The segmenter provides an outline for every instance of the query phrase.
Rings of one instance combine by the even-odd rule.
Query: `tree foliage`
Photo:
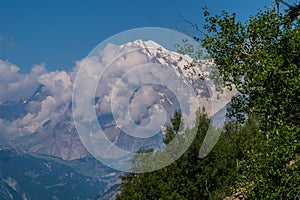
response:
[[[244,24],[236,20],[235,15],[224,12],[220,15],[211,17],[208,10],[204,8],[207,23],[205,27],[209,34],[204,40],[203,44],[214,59],[226,86],[230,88],[232,85],[237,88],[238,93],[232,100],[232,106],[229,114],[236,117],[239,121],[243,122],[246,116],[255,117],[259,123],[259,134],[261,138],[259,145],[249,151],[242,160],[241,169],[242,173],[238,178],[238,183],[243,190],[244,196],[251,199],[298,199],[300,195],[299,156],[299,145],[300,133],[299,129],[300,115],[300,28],[293,24],[294,18],[289,14],[279,14],[270,9],[259,11]]]
[[[207,23],[205,27],[209,34],[204,40],[203,45],[214,59],[218,69],[227,87],[235,86],[239,93],[233,100],[233,106],[230,113],[242,121],[244,119],[242,113],[250,114],[253,113],[263,121],[273,124],[279,124],[285,121],[299,125],[300,119],[300,86],[299,82],[300,72],[299,68],[300,58],[299,54],[300,44],[300,33],[298,28],[293,28],[292,21],[287,15],[277,14],[274,10],[260,11],[254,16],[251,16],[249,20],[244,25],[241,21],[236,21],[235,14],[229,14],[225,12],[220,16],[211,17],[206,8],[204,11]]]
[[[235,181],[239,173],[239,163],[246,151],[242,146],[253,146],[258,142],[249,135],[255,134],[258,125],[252,121],[247,124],[247,130],[235,122],[228,123],[217,144],[210,154],[203,159],[199,159],[198,154],[210,122],[210,120],[204,112],[200,112],[198,116],[199,124],[197,134],[192,144],[189,148],[180,158],[170,165],[162,169],[152,172],[137,174],[128,174],[122,177],[121,192],[117,198],[125,200],[144,199],[220,199],[232,193],[234,187],[236,189]],[[168,126],[168,132],[165,134],[176,134],[177,127],[173,125],[180,122],[179,111],[172,120],[172,125]],[[243,134],[240,133],[243,128]]]

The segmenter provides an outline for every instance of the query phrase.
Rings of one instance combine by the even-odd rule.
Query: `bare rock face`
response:
[[[72,160],[81,158],[85,157],[89,155],[87,151],[81,141],[78,135],[74,125],[71,120],[66,119],[55,124],[49,123],[43,126],[38,128],[35,132],[31,134],[27,134],[12,141],[15,146],[22,149],[27,152],[37,154],[42,154],[49,155],[61,158],[67,160]]]

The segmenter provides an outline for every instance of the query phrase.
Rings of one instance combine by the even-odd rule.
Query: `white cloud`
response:
[[[46,73],[45,65],[44,64],[38,65],[34,65],[29,74],[20,74],[19,72],[20,68],[15,65],[7,61],[0,60],[0,102],[3,102],[2,103],[7,100],[17,100],[21,98],[22,97],[28,97],[28,94],[32,93],[34,90],[34,88],[38,86],[38,82],[37,80],[40,75]]]
[[[92,110],[88,111],[88,105],[84,102],[89,102],[93,101],[93,93],[95,88],[89,86],[93,85],[99,79],[96,95],[100,99],[95,107],[98,113],[104,114],[113,113],[119,128],[129,127],[128,130],[137,132],[138,127],[133,122],[139,122],[144,126],[149,125],[153,130],[157,131],[157,127],[161,128],[164,124],[166,119],[165,107],[154,105],[161,103],[166,97],[160,94],[153,84],[164,86],[173,92],[180,102],[184,102],[185,109],[188,109],[189,99],[191,92],[188,86],[183,86],[184,80],[179,78],[175,70],[166,66],[159,65],[154,59],[150,60],[146,53],[136,48],[129,45],[124,45],[120,47],[115,45],[110,44],[99,53],[98,63],[94,63],[97,57],[95,55],[85,59],[82,63],[81,76],[82,81],[77,86],[81,93],[79,96],[88,97],[91,99],[86,100],[78,98],[78,102],[81,106],[77,109],[78,113],[84,113],[82,118],[88,121],[92,121]],[[173,112],[167,114],[173,115],[174,108],[169,108],[168,112]],[[194,105],[195,110],[189,112],[188,114],[195,113],[197,109]],[[193,104],[197,104],[194,98]],[[90,79],[95,80],[90,82]]]
[[[44,64],[34,65],[29,73],[19,73],[19,67],[7,61],[0,60],[0,103],[4,103],[6,101],[20,100],[22,98],[29,98],[41,83],[45,87],[42,89],[50,95],[41,101],[31,101],[26,107],[29,113],[22,118],[16,120],[10,124],[20,129],[18,130],[25,128],[30,131],[33,132],[47,120],[52,120],[53,122],[57,122],[64,116],[68,109],[71,101],[72,91],[72,84],[70,75],[64,71],[47,72]]]
[[[142,87],[135,93],[133,98],[129,106],[129,110],[132,117],[134,121],[136,121],[143,118],[144,116],[148,111],[147,112],[147,107],[152,105],[156,102],[157,103],[161,97],[157,94],[159,93],[152,88],[154,87],[150,85],[146,85]]]
[[[68,102],[70,101],[72,93],[71,94],[72,88],[72,86],[70,76],[67,72],[63,71],[57,71],[43,74],[38,78],[38,82],[43,85],[44,85],[46,89],[50,91],[53,96],[59,103]]]
[[[111,103],[120,107],[119,111],[124,112],[115,116],[124,124],[139,121],[143,126],[137,127],[135,123],[130,127],[138,131],[139,127],[143,132],[143,127],[148,126],[148,131],[160,129],[167,117],[164,106],[154,105],[163,102],[168,102],[167,97],[168,93],[162,95],[155,85],[162,85],[171,90],[178,99],[179,102],[185,102],[186,105],[190,104],[189,100],[188,91],[185,87],[181,87],[180,80],[176,82],[178,75],[173,69],[165,66],[160,68],[155,60],[150,60],[146,53],[135,47],[129,45],[117,46],[109,43],[104,49],[93,56],[77,61],[73,71],[69,73],[64,71],[47,72],[43,64],[34,66],[29,73],[25,74],[19,73],[19,68],[11,63],[0,60],[0,101],[18,99],[23,96],[28,97],[40,84],[44,85],[43,90],[43,98],[29,102],[27,106],[28,113],[21,118],[16,120],[10,124],[19,130],[24,131],[34,132],[46,122],[49,121],[54,125],[64,119],[65,115],[70,111],[70,106],[73,90],[73,86],[77,72],[81,72],[81,76],[75,90],[82,90],[77,99],[80,105],[77,109],[79,113],[85,113],[83,120],[90,122],[92,118],[94,110],[87,108],[94,104],[95,92],[99,100],[95,106],[98,114],[108,114],[112,112]],[[118,96],[113,96],[115,89],[119,91]],[[168,111],[174,111],[171,103]],[[97,89],[94,85],[98,84]],[[174,113],[167,113],[171,115]]]
[[[31,132],[33,132],[47,121],[51,120],[54,124],[60,121],[65,115],[69,108],[69,105],[71,101],[72,91],[72,86],[69,74],[64,71],[54,71],[56,72],[47,73],[43,74],[38,77],[38,83],[44,85],[44,90],[50,94],[41,102],[33,102],[27,105],[28,110],[35,110],[35,113],[31,112],[29,113],[23,118],[14,122],[16,126],[25,128]]]
[[[99,54],[99,58],[98,59],[101,67],[95,70],[105,72],[99,77],[99,84],[96,92],[96,96],[100,97],[96,109],[103,114],[112,113],[111,106],[112,100],[114,105],[122,106],[123,109],[129,108],[130,115],[123,116],[125,121],[132,121],[145,120],[143,119],[148,113],[147,108],[155,102],[159,102],[160,97],[151,85],[145,85],[135,92],[131,90],[130,86],[138,85],[142,82],[143,74],[139,75],[135,73],[132,73],[135,68],[150,62],[147,56],[138,49],[128,45],[124,45],[120,47],[109,43]],[[123,93],[130,92],[133,98],[129,106],[129,98],[122,96],[115,98],[111,97],[114,89],[121,89]],[[85,68],[93,68],[90,63],[94,65],[89,59],[93,60],[96,58],[93,57],[85,59]],[[123,80],[124,75],[129,77],[127,77]],[[118,118],[119,116],[114,116]]]

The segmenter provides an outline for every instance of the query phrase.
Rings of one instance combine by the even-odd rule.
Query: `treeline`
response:
[[[241,159],[246,156],[244,155],[257,145],[258,138],[251,137],[257,132],[258,127],[255,121],[249,119],[246,125],[242,126],[236,122],[232,122],[227,124],[216,145],[210,153],[204,159],[199,159],[199,151],[210,123],[210,120],[204,112],[200,112],[198,116],[199,120],[199,126],[197,134],[188,150],[177,160],[170,165],[157,171],[138,174],[128,174],[123,177],[121,188],[121,193],[116,199],[194,199],[221,199],[227,195],[231,194],[234,189],[238,187],[236,183],[237,178],[241,172],[240,171]],[[177,131],[176,127],[172,123],[167,129],[166,136],[174,138]],[[180,122],[177,117],[175,123]]]

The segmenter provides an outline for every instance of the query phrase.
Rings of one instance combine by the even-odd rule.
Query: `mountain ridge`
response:
[[[17,126],[20,137],[14,138],[10,143],[30,153],[41,153],[60,157],[69,160],[76,159],[87,156],[89,154],[81,143],[73,123],[71,105],[71,98],[65,102],[63,100],[57,107],[63,106],[65,110],[59,117],[59,120],[55,121],[46,115],[35,122],[32,122],[25,126],[20,126],[17,124],[21,121],[18,117],[13,123]],[[211,99],[216,98],[212,95],[216,95],[211,91],[215,89],[210,82],[205,82],[199,78],[199,73],[209,73],[213,64],[212,60],[206,60],[200,63],[204,65],[200,67],[196,66],[185,69],[185,67],[193,60],[187,55],[182,55],[176,52],[170,51],[153,41],[147,41],[138,40],[116,47],[116,49],[121,52],[125,52],[133,48],[147,58],[147,62],[158,63],[167,67],[172,67],[176,72],[178,76],[183,76],[187,82],[193,86],[198,97],[199,102],[205,107],[210,108]],[[25,99],[20,100],[20,104],[13,104],[12,109],[17,109],[14,106],[20,105],[20,116],[33,115],[39,115],[35,112],[41,112],[42,108],[44,102],[56,101],[55,96],[49,91],[48,86],[44,84],[40,84],[34,92]],[[110,128],[106,126],[107,132],[111,131],[114,136],[121,133],[115,128],[116,124],[112,123]],[[163,91],[160,98],[160,102],[170,102]],[[210,115],[216,113],[227,104],[224,104]],[[104,99],[100,97],[96,97],[98,100],[97,104],[101,107],[99,99]],[[5,105],[1,105],[2,109]],[[66,77],[61,75],[62,78]]]

